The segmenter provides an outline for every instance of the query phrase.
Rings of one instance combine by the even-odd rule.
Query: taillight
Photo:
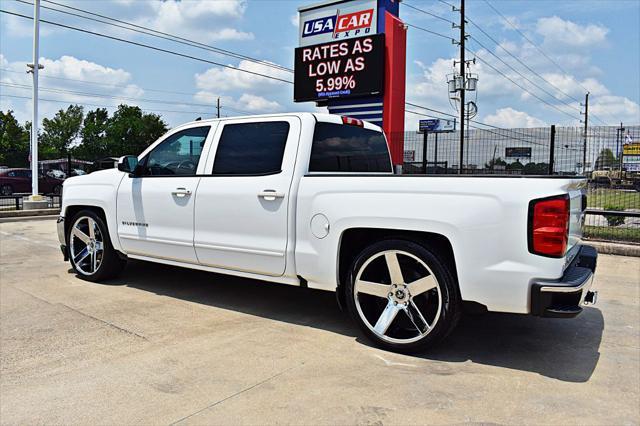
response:
[[[360,127],[364,127],[364,123],[362,120],[355,118],[344,116],[342,116],[342,120],[343,124],[350,125],[352,125]]]
[[[569,195],[557,197],[537,200],[533,200],[530,204],[529,209],[529,251],[535,254],[552,257],[563,257],[566,251],[568,240],[569,214]]]

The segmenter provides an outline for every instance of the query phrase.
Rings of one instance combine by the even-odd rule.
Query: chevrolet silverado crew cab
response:
[[[586,203],[584,179],[560,177],[487,177],[394,175],[386,139],[379,127],[351,118],[325,114],[295,113],[198,121],[171,130],[138,156],[121,157],[118,167],[68,179],[64,184],[62,209],[57,228],[63,253],[80,277],[90,281],[105,281],[120,272],[128,258],[337,292],[338,299],[370,340],[387,349],[408,352],[426,349],[450,333],[461,315],[463,304],[486,310],[554,317],[571,317],[580,313],[583,304],[595,302],[595,293],[590,291],[597,256],[594,249],[581,243],[581,223]]]

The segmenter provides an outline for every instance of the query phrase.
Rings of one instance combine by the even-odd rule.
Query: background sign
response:
[[[447,132],[451,132],[455,131],[455,120],[435,119],[427,119],[423,120],[419,120],[419,133],[427,132],[442,133]]]
[[[381,94],[384,87],[384,33],[375,35],[348,39],[348,40],[296,48],[295,53],[294,98],[296,102]]]
[[[377,0],[352,0],[343,2],[335,2],[326,6],[299,8],[300,15],[299,32],[299,46],[306,46],[377,34]]]
[[[505,150],[505,157],[510,158],[515,158],[513,157],[522,158],[531,158],[532,152],[532,148],[530,147],[506,147]]]
[[[640,155],[640,143],[635,142],[637,143],[627,143],[623,145],[623,153],[625,156],[628,155]]]

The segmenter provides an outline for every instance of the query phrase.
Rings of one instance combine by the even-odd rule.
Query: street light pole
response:
[[[34,0],[34,12],[33,51],[33,63],[28,65],[33,75],[33,88],[32,101],[33,105],[31,131],[31,160],[32,182],[32,198],[37,198],[39,193],[38,184],[39,173],[38,166],[38,79],[40,67],[39,62],[39,26],[40,0]]]

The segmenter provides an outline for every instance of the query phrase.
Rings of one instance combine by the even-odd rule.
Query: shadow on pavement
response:
[[[604,327],[604,319],[599,309],[588,308],[576,319],[549,319],[520,315],[490,313],[464,316],[456,329],[444,343],[420,357],[426,359],[450,362],[464,362],[469,360],[475,363],[538,373],[544,376],[568,382],[585,382],[589,380],[599,360],[599,348]],[[284,322],[312,327],[358,338],[363,344],[371,345],[361,335],[345,313],[339,311],[334,293],[317,290],[301,288],[138,261],[130,261],[121,277],[108,283],[112,285],[124,285],[162,295]]]

